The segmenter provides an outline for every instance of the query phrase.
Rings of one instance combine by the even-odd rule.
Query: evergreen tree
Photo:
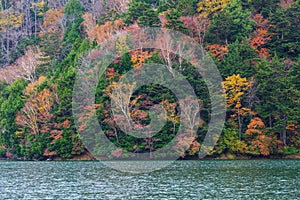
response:
[[[238,40],[240,41],[247,37],[253,30],[255,23],[250,17],[251,11],[249,10],[243,10],[241,2],[236,0],[233,0],[227,5],[225,9],[218,14],[214,16],[208,31],[207,38],[208,42],[211,43],[227,44]]]
[[[228,54],[224,56],[224,58],[220,63],[219,61],[218,66],[222,76],[225,78],[225,77],[230,76],[234,74],[239,74],[243,77],[249,78],[255,74],[254,63],[251,62],[259,57],[257,55],[256,53],[252,47],[246,42],[248,41],[244,41],[242,42],[236,42],[228,46]]]
[[[278,8],[275,12],[271,14],[270,19],[271,29],[270,27],[270,32],[272,36],[272,40],[269,45],[269,46],[274,53],[281,57],[290,57],[294,59],[300,55],[300,14],[299,16],[300,10],[300,1],[294,3],[291,7],[285,10]]]

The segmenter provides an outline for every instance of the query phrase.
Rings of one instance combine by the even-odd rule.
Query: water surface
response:
[[[250,199],[296,199],[300,197],[299,186],[299,177],[300,161],[292,160],[251,160],[249,161],[178,161],[166,168],[154,172],[143,174],[133,174],[120,172],[108,168],[100,162],[0,162],[0,199],[139,199],[143,200],[152,199]],[[129,161],[131,165],[133,161]]]

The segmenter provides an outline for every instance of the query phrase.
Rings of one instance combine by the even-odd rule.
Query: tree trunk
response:
[[[9,27],[7,27],[6,34],[6,54],[7,64],[10,60],[9,59],[10,55],[10,51],[9,42],[10,44],[9,37],[10,39],[9,32]]]
[[[284,125],[282,133],[282,141],[284,146],[286,146],[287,131],[286,129],[287,123],[287,115],[284,115]]]
[[[35,25],[34,24],[35,27],[34,34],[36,38],[37,34],[37,7],[35,4],[34,8],[35,22],[34,21]]]
[[[239,140],[241,140],[242,130],[242,121],[241,116],[238,112],[238,125],[239,129],[238,132],[239,136]]]

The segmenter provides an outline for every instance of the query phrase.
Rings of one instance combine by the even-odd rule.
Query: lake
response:
[[[0,199],[142,199],[229,199],[296,199],[300,197],[299,188],[299,177],[300,161],[294,160],[272,160],[214,161],[206,160],[204,161],[176,161],[171,165],[158,171],[142,174],[135,174],[120,172],[109,168],[99,162],[0,162]],[[129,166],[144,161],[128,161]],[[153,161],[154,164],[160,161]]]

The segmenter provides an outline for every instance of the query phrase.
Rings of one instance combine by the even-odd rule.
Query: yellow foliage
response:
[[[180,116],[176,114],[176,108],[177,104],[175,103],[171,103],[167,100],[163,100],[160,104],[166,109],[167,113],[167,119],[168,121],[172,121],[174,124],[179,123],[180,119]]]
[[[127,45],[126,36],[122,36],[118,38],[116,42],[116,52],[120,55],[122,55],[129,51],[129,46]]]
[[[228,76],[224,82],[222,82],[222,86],[226,93],[226,97],[227,107],[234,107],[234,109],[239,109],[241,106],[241,99],[244,94],[245,91],[249,88],[250,84],[247,80],[246,78],[242,78],[239,74],[236,75]]]
[[[199,12],[201,17],[207,17],[212,15],[217,12],[222,10],[231,0],[202,0],[196,5],[198,6],[197,11]]]
[[[3,10],[5,11],[0,11],[0,32],[6,31],[6,29],[10,27],[17,28],[21,26],[23,21],[23,17],[22,14],[17,14],[13,13],[9,10]]]
[[[32,83],[29,83],[24,92],[24,94],[29,96],[36,92],[36,87],[40,85],[45,81],[48,79],[44,76],[41,76],[38,80]]]
[[[88,39],[93,40],[96,38],[96,39],[99,44],[124,27],[124,24],[121,19],[120,21],[119,19],[112,22],[106,22],[105,24],[98,26],[100,25],[96,25],[94,29],[89,33],[88,34],[90,38]]]
[[[30,7],[35,13],[36,11],[38,16],[43,16],[44,14],[44,9],[46,5],[46,2],[44,1],[40,1],[42,2],[33,3],[31,7]]]

